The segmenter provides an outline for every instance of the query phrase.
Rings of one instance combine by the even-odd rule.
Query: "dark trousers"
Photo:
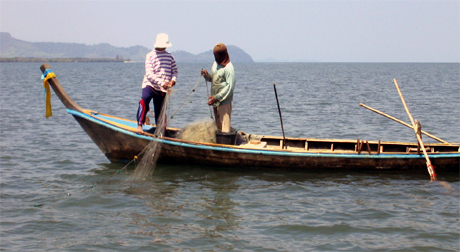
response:
[[[155,118],[155,124],[157,124],[162,108],[163,102],[165,97],[165,93],[160,91],[155,90],[154,88],[150,86],[146,86],[146,87],[142,89],[142,96],[140,101],[139,104],[137,115],[137,119],[138,125],[143,125],[145,122],[145,118],[148,111],[150,110],[149,105],[150,101],[153,99],[154,110]]]

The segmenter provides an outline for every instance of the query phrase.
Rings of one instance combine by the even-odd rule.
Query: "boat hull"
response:
[[[157,137],[151,134],[136,134],[137,122],[84,109],[70,98],[54,75],[48,76],[52,71],[48,64],[43,64],[40,68],[46,80],[67,109],[108,159],[113,162],[127,162],[133,160],[152,141],[157,141],[161,143],[160,162],[166,162],[203,165],[217,167],[241,167],[245,169],[261,169],[272,168],[307,171],[312,170],[419,170],[425,173],[427,168],[424,156],[419,150],[416,143],[387,142],[342,140],[269,137],[263,136],[260,142],[253,145],[249,138],[249,144],[237,145],[228,145],[185,141],[174,138],[174,133],[179,129],[169,129],[164,137]],[[423,144],[430,149],[429,156],[438,173],[444,171],[453,171],[458,172],[460,168],[460,143],[450,144]],[[145,125],[148,132],[155,128],[151,125]]]
[[[154,138],[134,133],[109,124],[85,114],[74,111],[69,111],[106,157],[112,162],[126,162],[131,160],[140,153],[149,142],[153,140],[161,143],[160,163],[170,163],[189,164],[220,167],[236,167],[252,169],[276,169],[308,171],[312,170],[419,170],[426,173],[425,157],[421,154],[393,154],[323,153],[258,149],[247,149],[236,146],[200,143],[189,142],[168,138]],[[458,171],[460,164],[460,153],[452,154],[431,154],[430,158],[438,173],[442,171]]]

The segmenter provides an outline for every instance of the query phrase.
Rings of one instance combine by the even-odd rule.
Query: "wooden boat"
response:
[[[47,81],[67,109],[67,112],[73,116],[102,152],[112,162],[129,161],[139,154],[150,141],[159,141],[162,145],[159,162],[169,162],[224,167],[241,167],[249,169],[275,168],[306,171],[313,170],[417,170],[425,172],[427,168],[424,156],[418,149],[418,143],[348,140],[279,137],[277,136],[256,136],[240,133],[248,140],[235,144],[223,144],[186,141],[175,138],[180,129],[167,128],[165,136],[159,137],[148,133],[141,135],[135,132],[137,126],[135,121],[129,120],[100,113],[82,108],[68,96],[55,76]],[[445,171],[459,171],[460,163],[460,143],[430,143],[425,145],[426,150],[437,173]],[[49,72],[50,66],[44,63],[41,67],[43,73]],[[154,132],[154,125],[146,125],[144,129],[148,132]]]

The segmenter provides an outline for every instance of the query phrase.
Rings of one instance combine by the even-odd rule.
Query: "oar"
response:
[[[413,128],[413,126],[405,122],[395,118],[376,109],[374,109],[362,103],[360,103],[359,106],[361,106],[376,113],[384,116],[388,118],[404,125],[410,128]],[[427,136],[442,143],[449,143],[441,139],[422,130],[421,133],[422,133]]]
[[[432,181],[436,181],[437,180],[436,175],[434,171],[434,166],[432,165],[430,160],[428,156],[422,140],[421,137],[421,133],[419,132],[420,128],[420,123],[417,125],[414,121],[413,117],[411,115],[403,97],[397,82],[394,78],[394,82],[401,99],[403,104],[412,124],[416,137],[421,148],[424,154],[426,161],[428,171],[430,175],[430,177]]]
[[[280,107],[278,99],[276,87],[275,82],[273,83],[274,87],[274,90],[277,103],[279,113],[281,124],[281,125],[283,136],[282,149],[284,149],[285,145],[285,136],[283,123]]]

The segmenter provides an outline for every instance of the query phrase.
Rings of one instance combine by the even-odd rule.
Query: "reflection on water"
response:
[[[240,187],[236,184],[240,176],[226,176],[222,174],[218,177],[209,176],[207,171],[194,172],[175,167],[170,167],[176,172],[170,173],[158,170],[154,177],[149,180],[145,180],[140,183],[131,184],[123,191],[127,194],[142,200],[147,208],[144,214],[132,213],[132,224],[137,226],[137,231],[133,231],[133,234],[152,236],[155,242],[179,242],[192,236],[196,239],[203,239],[223,236],[223,233],[232,231],[238,224],[238,218],[235,214],[235,203],[232,198],[232,194]],[[180,238],[183,232],[189,233],[184,238]],[[200,220],[190,223],[190,219]]]
[[[121,174],[98,186],[96,194],[109,195],[130,200],[123,204],[123,220],[116,225],[129,231],[129,241],[143,241],[157,248],[177,248],[228,249],[249,248],[253,250],[285,250],[290,247],[294,250],[306,247],[321,251],[344,246],[352,250],[392,249],[397,250],[426,246],[439,240],[457,239],[456,221],[446,223],[447,219],[454,220],[459,216],[450,210],[458,209],[459,187],[458,174],[452,173],[441,178],[454,189],[448,190],[438,182],[429,182],[424,174],[358,173],[343,173],[326,174],[318,172],[306,173],[284,173],[277,171],[254,171],[215,169],[190,166],[185,167],[164,165],[158,165],[153,178],[134,183],[128,179],[129,174]],[[434,232],[438,234],[414,244],[413,239],[421,239],[429,223],[439,226]],[[453,249],[456,245],[444,243],[436,245],[441,249]],[[103,172],[109,177],[118,166]]]

